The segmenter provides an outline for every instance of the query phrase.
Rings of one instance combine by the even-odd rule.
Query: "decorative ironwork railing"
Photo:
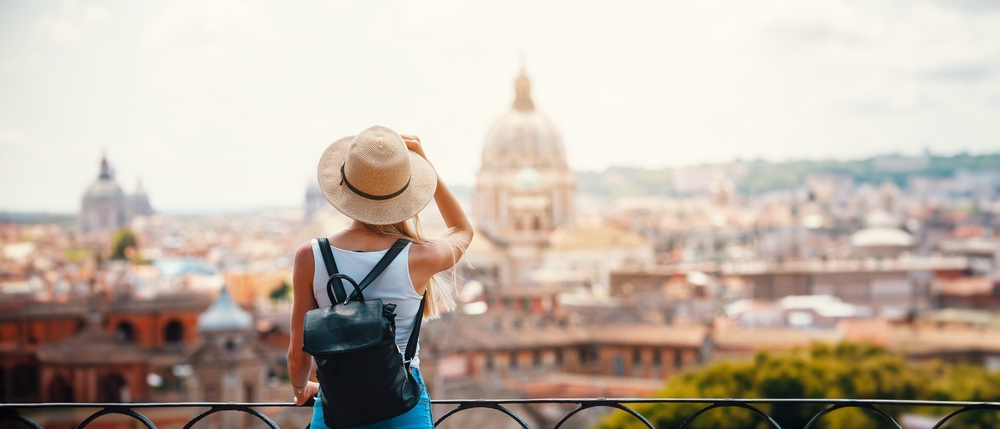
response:
[[[554,425],[551,429],[559,429],[572,417],[582,411],[595,408],[617,409],[629,414],[650,429],[656,428],[648,419],[630,406],[637,404],[695,404],[703,406],[688,416],[676,429],[685,429],[700,416],[710,410],[721,408],[738,408],[748,410],[764,419],[773,427],[779,429],[800,429],[794,428],[782,428],[775,418],[761,410],[757,405],[766,404],[773,406],[824,406],[801,429],[810,429],[827,414],[845,408],[859,408],[873,412],[895,428],[903,428],[884,408],[889,407],[932,407],[952,409],[949,413],[938,419],[932,428],[939,429],[958,415],[972,411],[985,410],[1000,412],[1000,402],[975,402],[853,399],[772,399],[754,398],[744,399],[722,398],[546,398],[542,399],[484,399],[432,400],[433,405],[454,405],[455,407],[437,419],[435,427],[455,414],[474,409],[491,409],[503,413],[523,429],[533,429],[523,418],[511,410],[510,405],[530,405],[561,404],[576,407]],[[40,425],[23,414],[32,411],[39,411],[70,408],[95,408],[99,409],[77,425],[77,429],[82,429],[101,416],[116,414],[131,417],[149,429],[156,429],[156,425],[139,410],[154,408],[209,408],[188,422],[183,429],[190,428],[210,415],[223,412],[240,412],[249,414],[271,428],[278,429],[276,424],[257,408],[294,407],[289,403],[225,403],[183,402],[179,403],[46,403],[0,404],[0,422],[20,422],[32,429],[44,429]]]

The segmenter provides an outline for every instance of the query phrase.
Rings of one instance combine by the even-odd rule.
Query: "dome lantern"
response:
[[[100,173],[98,180],[109,180],[113,179],[110,167],[107,160],[106,156],[102,156]]]
[[[530,95],[531,85],[530,79],[522,72],[515,82],[515,91],[516,95],[513,107],[518,110],[527,112],[534,110],[534,105]]]

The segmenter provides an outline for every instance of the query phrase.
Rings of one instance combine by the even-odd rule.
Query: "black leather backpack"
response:
[[[403,239],[397,240],[384,256],[360,283],[338,272],[327,238],[318,238],[319,245],[328,273],[327,290],[332,306],[310,310],[305,314],[303,350],[313,356],[317,364],[317,377],[322,390],[321,397],[324,423],[332,429],[348,428],[377,422],[403,414],[418,404],[421,388],[409,369],[409,363],[415,354],[426,297],[426,292],[419,306],[405,352],[401,354],[395,340],[395,304],[385,304],[379,299],[365,299],[362,292],[373,280],[379,276],[409,242]],[[348,280],[355,288],[355,292],[348,298],[341,280]]]

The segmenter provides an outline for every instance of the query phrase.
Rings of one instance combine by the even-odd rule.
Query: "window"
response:
[[[25,364],[14,366],[10,373],[11,385],[17,387],[11,391],[11,396],[15,398],[34,398],[39,392],[39,378],[38,369],[36,366]]]
[[[617,376],[624,376],[624,358],[620,355],[616,355],[613,360],[613,374]]]
[[[126,321],[122,321],[117,324],[115,332],[115,336],[117,340],[124,342],[135,342],[135,330],[133,326],[130,322]],[[112,402],[111,400],[106,402]]]
[[[179,344],[183,342],[184,338],[184,327],[178,320],[172,320],[164,327],[164,342],[167,344]]]
[[[206,384],[204,387],[204,397],[206,402],[218,402],[221,400],[219,390],[217,385],[213,384]]]
[[[516,369],[518,366],[518,360],[517,353],[515,352],[510,353],[509,366],[512,369]]]
[[[126,401],[127,389],[127,384],[124,378],[119,374],[113,373],[107,375],[101,379],[99,386],[99,391],[98,402],[122,402]]]
[[[586,365],[596,363],[597,359],[597,351],[596,347],[592,346],[582,346],[578,348],[579,360],[580,365]]]
[[[492,354],[487,354],[486,357],[485,365],[485,369],[488,371],[492,371],[494,368],[494,359]]]
[[[678,369],[683,365],[682,352],[680,349],[675,349],[674,352],[674,368]]]
[[[53,402],[75,402],[73,385],[61,375],[56,375],[49,384],[49,396],[46,400]]]
[[[540,368],[542,365],[542,360],[541,351],[539,350],[534,350],[533,353],[533,364],[535,368]]]
[[[555,365],[561,367],[563,364],[563,353],[562,349],[556,349],[555,352]]]

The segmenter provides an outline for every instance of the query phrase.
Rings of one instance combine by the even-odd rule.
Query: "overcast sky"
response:
[[[486,133],[492,122],[510,107],[523,51],[537,108],[551,118],[562,134],[572,169],[597,170],[613,165],[660,167],[745,159],[853,158],[891,152],[979,153],[1000,151],[1000,2],[993,0],[812,1],[786,0],[723,0],[623,2],[472,1],[404,2],[278,2],[222,1],[159,2],[15,1],[0,1],[0,210],[77,211],[85,188],[96,178],[102,153],[106,153],[127,193],[141,177],[155,208],[169,212],[299,205],[322,150],[336,138],[379,124],[422,137],[431,160],[449,183],[473,185]]]

